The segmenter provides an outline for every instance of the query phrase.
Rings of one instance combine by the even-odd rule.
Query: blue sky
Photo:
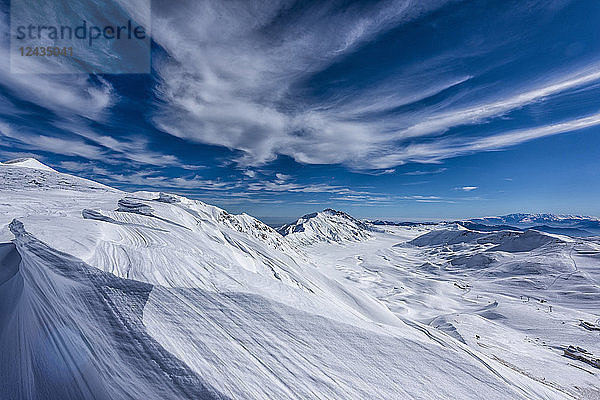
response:
[[[520,212],[574,213],[599,215],[600,170],[600,1],[429,1],[331,2],[167,1],[151,2],[152,73],[135,75],[87,74],[73,69],[70,74],[11,73],[8,65],[9,6],[3,3],[4,58],[0,77],[0,159],[33,156],[57,169],[128,190],[149,189],[176,192],[238,212],[246,212],[272,222],[283,221],[329,206],[362,217],[397,219],[445,219]],[[113,1],[136,17],[144,8],[126,7],[130,2]],[[116,52],[111,63],[127,62]],[[81,18],[93,11],[81,6]],[[50,0],[36,8],[53,7]]]

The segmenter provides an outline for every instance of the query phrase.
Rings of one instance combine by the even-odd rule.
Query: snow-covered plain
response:
[[[0,399],[365,399],[444,398],[533,399],[600,398],[600,284],[600,240],[593,237],[577,238],[536,231],[473,231],[456,223],[405,226],[371,225],[330,209],[310,215],[277,231],[248,215],[233,215],[211,205],[170,194],[155,192],[126,193],[85,179],[59,173],[32,159],[0,163]]]

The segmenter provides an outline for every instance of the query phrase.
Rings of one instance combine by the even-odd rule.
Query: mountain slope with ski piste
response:
[[[315,244],[305,249],[323,267],[324,273],[372,295],[405,321],[417,321],[448,335],[519,373],[558,390],[573,398],[600,398],[600,386],[597,381],[600,350],[598,338],[600,331],[600,243],[597,238],[576,238],[530,230],[521,231],[503,230],[478,231],[466,229],[459,223],[441,223],[437,225],[388,225],[385,232],[372,240],[348,245]],[[581,353],[572,353],[573,348],[581,349]]]
[[[298,399],[441,398],[540,399],[571,398],[570,391],[537,378],[420,319],[420,307],[415,305],[414,316],[402,312],[373,288],[371,279],[348,279],[328,257],[318,258],[318,246],[331,247],[330,257],[369,249],[353,267],[373,270],[369,257],[383,253],[406,261],[423,250],[406,242],[432,229],[420,227],[381,231],[368,229],[369,240],[302,243],[282,235],[248,215],[232,215],[219,208],[175,195],[156,192],[126,193],[95,182],[46,169],[4,162],[0,167],[0,380],[0,399]],[[397,275],[395,285],[412,285]],[[382,290],[392,284],[380,276]],[[407,307],[413,307],[415,298],[405,297]]]

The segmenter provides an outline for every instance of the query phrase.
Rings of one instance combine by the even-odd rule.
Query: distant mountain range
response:
[[[377,225],[401,226],[409,226],[430,225],[435,225],[439,223],[435,222],[415,222],[405,221],[395,222],[383,220],[372,220],[374,221],[369,221],[370,224]]]
[[[503,229],[508,230],[520,230],[533,229],[547,233],[560,234],[572,236],[593,236],[600,235],[600,218],[592,216],[570,215],[539,214],[518,213],[495,217],[486,217],[473,219],[466,221],[459,221],[460,224],[469,229],[484,231]]]
[[[592,222],[600,223],[600,218],[592,216],[572,215],[562,215],[543,213],[534,214],[530,213],[517,213],[501,216],[487,217],[472,219],[469,221],[491,225],[505,224],[512,225],[545,225],[559,224],[563,226],[567,224],[574,224]]]
[[[525,213],[517,213],[501,216],[476,218],[467,220],[448,221],[445,223],[456,223],[467,229],[484,232],[490,232],[504,230],[509,230],[522,232],[531,229],[547,233],[581,237],[595,236],[600,235],[600,218],[592,216],[570,215],[559,215],[544,213],[537,214]],[[435,225],[439,223],[435,222],[414,222],[398,221],[373,220],[368,222],[369,224],[383,226],[420,226]]]

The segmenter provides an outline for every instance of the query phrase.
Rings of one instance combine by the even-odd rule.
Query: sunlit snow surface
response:
[[[600,242],[592,237],[579,239],[536,232],[474,232],[453,224],[422,226],[370,226],[329,210],[299,221],[285,236],[247,215],[231,215],[216,207],[174,195],[149,192],[125,193],[90,181],[54,172],[32,161],[0,165],[0,283],[0,399],[277,399],[530,398],[598,398],[600,370],[592,364],[600,355],[600,274]],[[579,360],[563,356],[569,345],[586,349]]]

